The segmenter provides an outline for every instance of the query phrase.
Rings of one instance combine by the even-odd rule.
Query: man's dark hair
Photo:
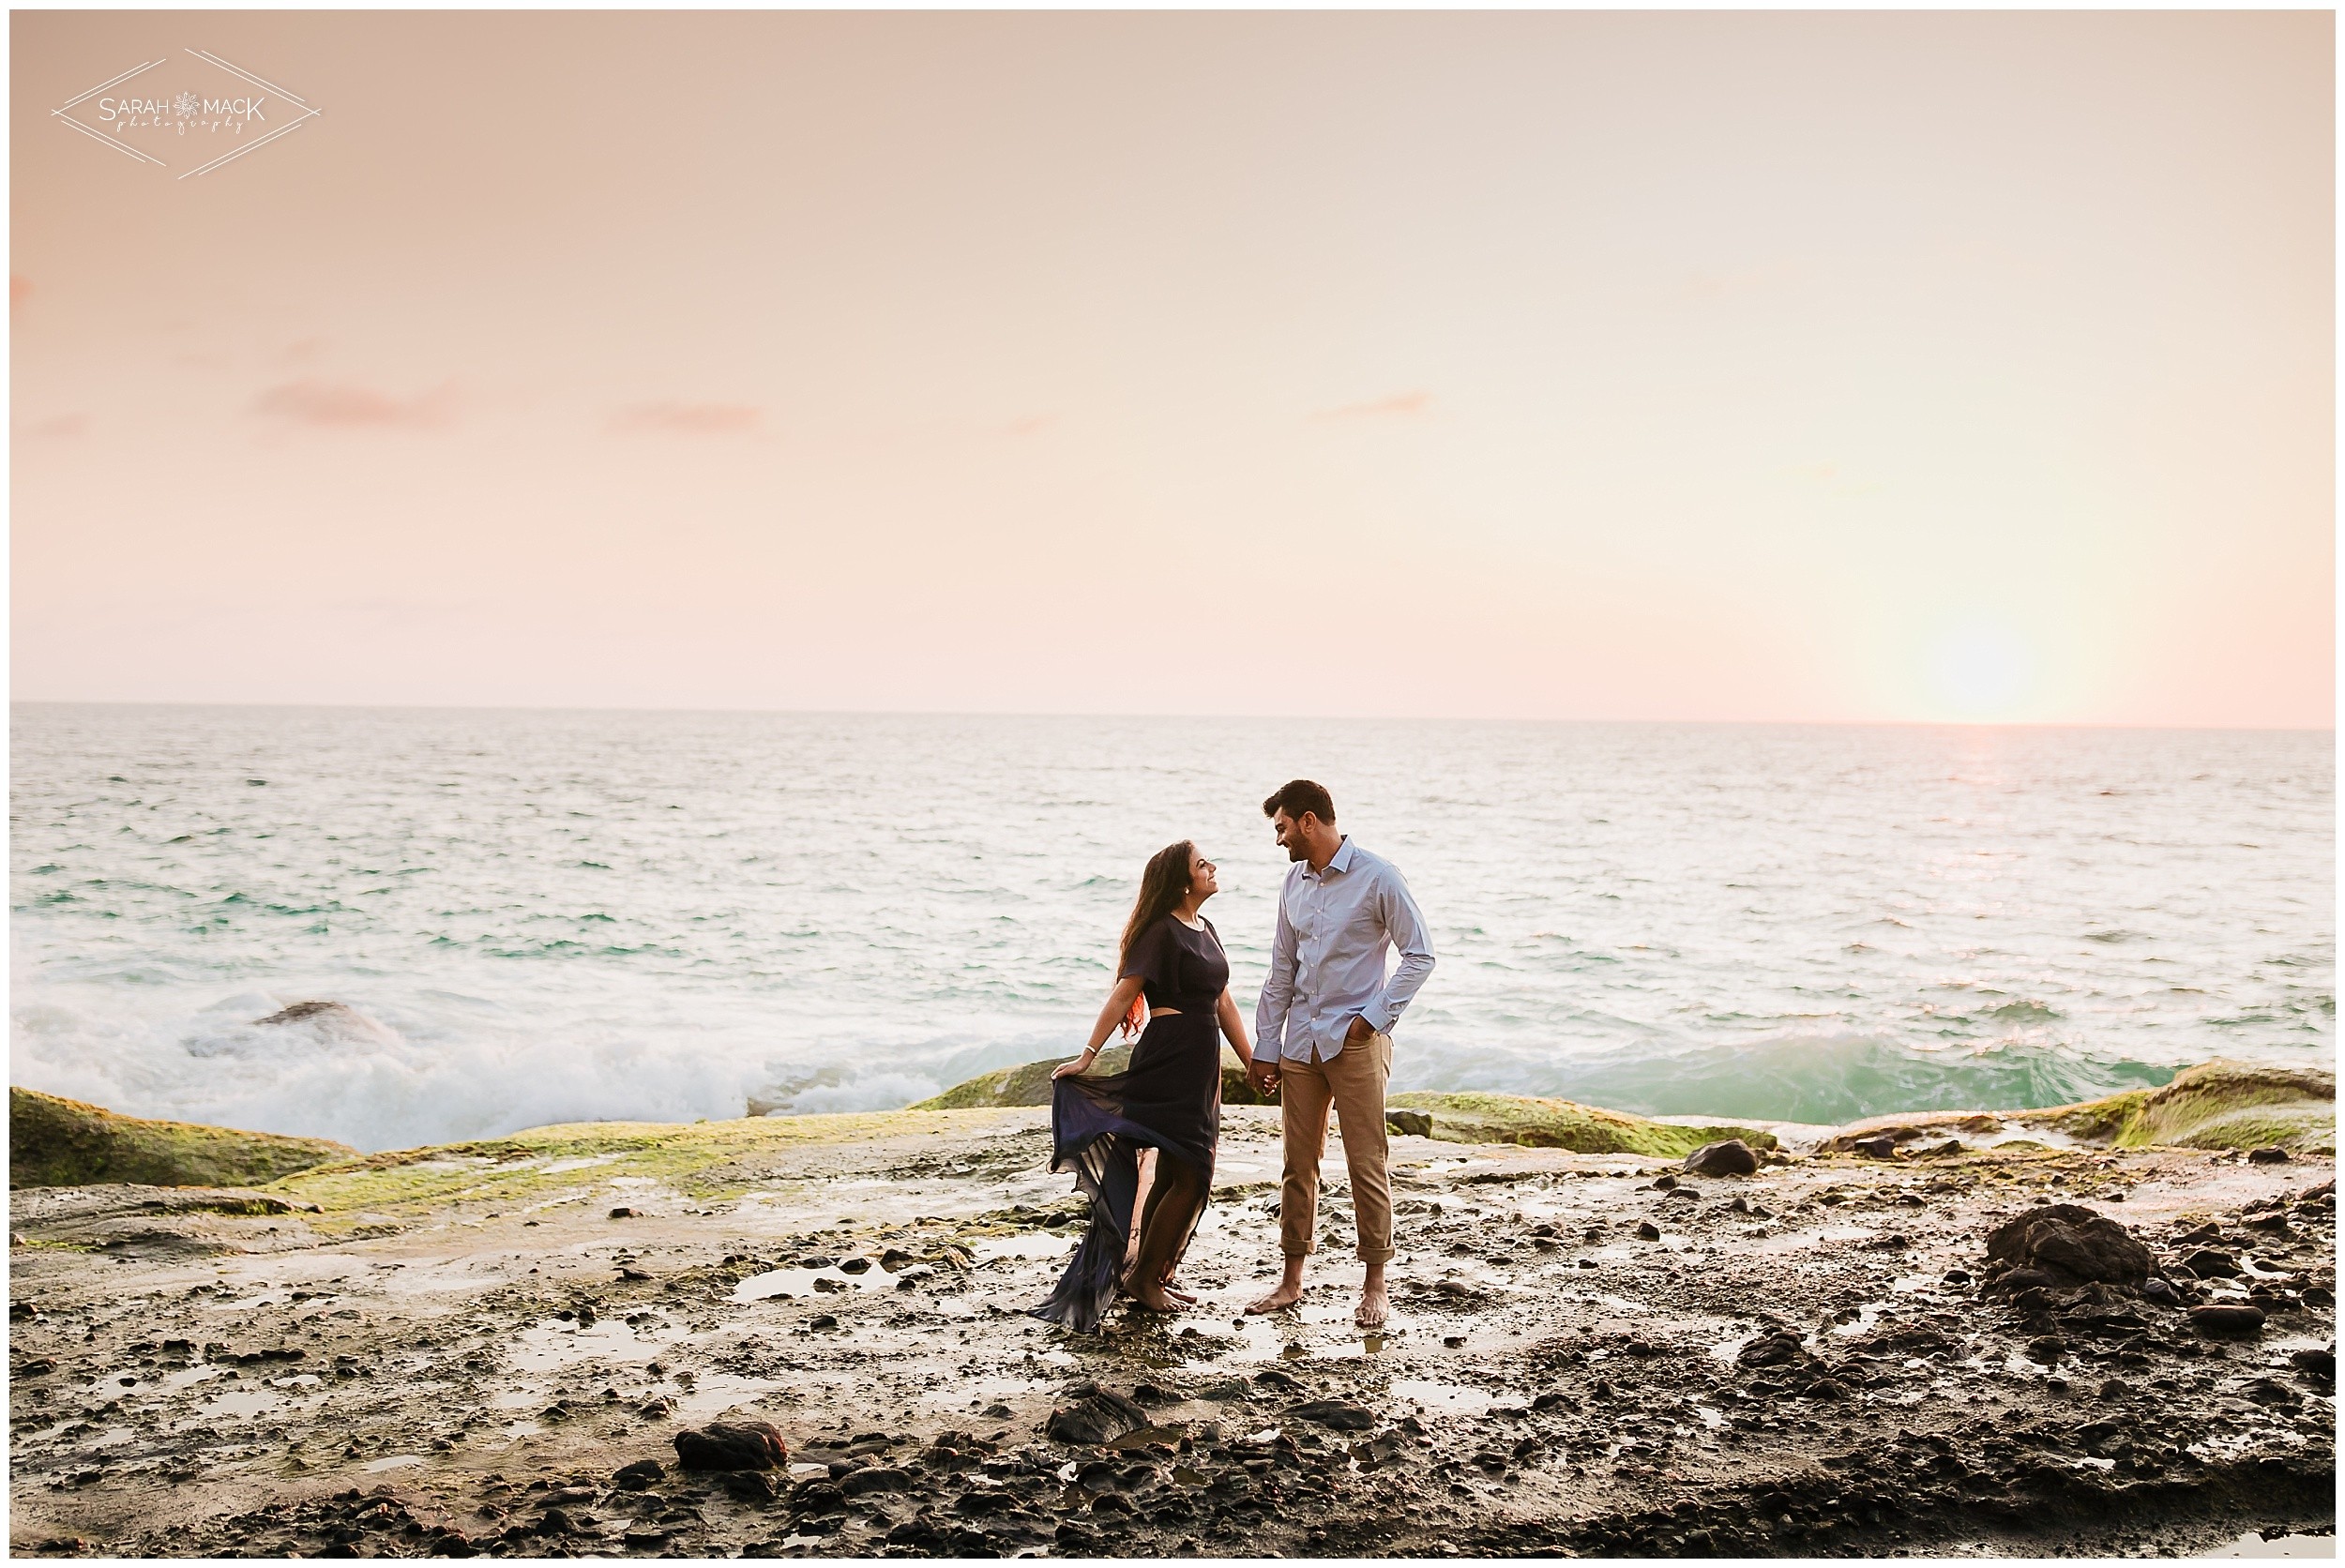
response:
[[[1334,804],[1327,790],[1316,782],[1306,779],[1296,779],[1289,782],[1264,801],[1263,808],[1265,818],[1274,818],[1282,808],[1292,820],[1298,821],[1307,812],[1316,815],[1323,822],[1333,823],[1336,820]]]

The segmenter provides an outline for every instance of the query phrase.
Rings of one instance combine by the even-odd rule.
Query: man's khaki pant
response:
[[[1338,1054],[1323,1062],[1290,1057],[1280,1062],[1279,1094],[1283,1108],[1284,1168],[1280,1213],[1281,1251],[1288,1258],[1302,1258],[1314,1250],[1318,1190],[1331,1104],[1339,1119],[1350,1179],[1360,1259],[1369,1262],[1388,1262],[1394,1256],[1384,1095],[1390,1069],[1392,1043],[1388,1034],[1378,1033],[1364,1041],[1347,1043]]]

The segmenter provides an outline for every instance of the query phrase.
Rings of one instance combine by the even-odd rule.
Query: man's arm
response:
[[[1362,1010],[1361,1017],[1374,1032],[1388,1033],[1432,970],[1435,962],[1424,919],[1398,869],[1386,866],[1380,876],[1375,897],[1378,914],[1401,957],[1381,992]]]
[[[1259,997],[1255,1023],[1254,1058],[1258,1064],[1275,1066],[1282,1056],[1283,1033],[1294,997],[1297,940],[1286,912],[1284,884],[1280,888],[1269,972]]]

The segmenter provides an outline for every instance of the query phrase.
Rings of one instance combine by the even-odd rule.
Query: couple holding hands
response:
[[[1246,1309],[1255,1314],[1281,1311],[1299,1302],[1315,1228],[1319,1177],[1330,1108],[1339,1117],[1365,1275],[1355,1323],[1381,1328],[1388,1311],[1383,1271],[1394,1253],[1384,1106],[1393,1026],[1434,965],[1422,917],[1397,868],[1339,833],[1329,792],[1310,780],[1291,781],[1263,804],[1292,865],[1281,890],[1270,972],[1258,1002],[1254,1048],[1228,987],[1230,965],[1202,904],[1217,891],[1216,867],[1185,840],[1152,857],[1120,945],[1119,977],[1081,1056],[1059,1066],[1053,1081],[1053,1170],[1071,1170],[1092,1203],[1092,1224],[1052,1294],[1033,1315],[1093,1332],[1119,1290],[1145,1308],[1173,1312],[1194,1304],[1172,1278],[1209,1197],[1221,1108],[1220,1039],[1225,1036],[1257,1088],[1282,1103],[1284,1166],[1278,1226],[1285,1267],[1278,1287]],[[1117,1028],[1141,1033],[1125,1073],[1084,1076]],[[1144,1207],[1140,1201],[1142,1152],[1157,1153]],[[1383,967],[1388,947],[1401,956],[1389,979]]]

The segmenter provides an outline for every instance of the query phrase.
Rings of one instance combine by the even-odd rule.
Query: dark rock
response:
[[[912,1478],[905,1470],[885,1466],[870,1466],[848,1473],[837,1483],[842,1495],[851,1499],[880,1492],[900,1492],[911,1489]]]
[[[2252,1150],[2247,1156],[2250,1163],[2260,1165],[2288,1163],[2291,1157],[2284,1148],[2270,1146]]]
[[[2068,1342],[2057,1335],[2044,1335],[2031,1340],[2026,1347],[2026,1354],[2029,1359],[2047,1364],[2054,1363],[2070,1349]]]
[[[735,1500],[753,1503],[770,1502],[776,1498],[779,1489],[771,1474],[765,1471],[746,1470],[724,1472],[720,1483],[727,1495]]]
[[[868,1272],[871,1266],[871,1260],[863,1257],[850,1257],[841,1260],[838,1265],[841,1272],[853,1275]]]
[[[1149,1425],[1146,1416],[1138,1405],[1094,1383],[1080,1383],[1067,1390],[1073,1402],[1053,1410],[1045,1425],[1046,1434],[1054,1440],[1083,1446],[1101,1446]]]
[[[1136,1384],[1131,1396],[1135,1403],[1150,1407],[1163,1407],[1182,1403],[1184,1396],[1178,1393],[1149,1382]]]
[[[1990,1231],[1986,1241],[1989,1258],[2008,1269],[2004,1284],[2011,1284],[2010,1274],[2032,1268],[2052,1275],[2062,1287],[2101,1280],[2138,1289],[2156,1266],[2151,1254],[2125,1227],[2091,1210],[2074,1204],[2055,1204],[2034,1209]]]
[[[2191,1321],[2201,1334],[2211,1335],[2240,1335],[2259,1334],[2264,1323],[2265,1315],[2261,1308],[2251,1305],[2217,1304],[2196,1306],[2190,1309]]]
[[[1759,1168],[1757,1153],[1738,1138],[1702,1145],[1686,1158],[1683,1168],[1688,1173],[1709,1176],[1753,1175]]]
[[[1679,1184],[1675,1175],[1664,1173],[1654,1180],[1650,1184],[1652,1189],[1666,1192],[1673,1189]]]
[[[2231,1255],[2209,1248],[2200,1248],[2184,1259],[2181,1265],[2186,1271],[2201,1278],[2236,1278],[2241,1273],[2238,1263]]]
[[[786,1443],[779,1430],[765,1422],[713,1424],[703,1429],[679,1431],[673,1439],[682,1468],[688,1470],[720,1471],[780,1468],[788,1463]]]
[[[1944,1282],[1950,1285],[1962,1286],[1970,1284],[1973,1277],[1967,1270],[1954,1269],[1946,1272],[1943,1277]]]
[[[1897,1155],[1897,1140],[1893,1135],[1885,1134],[1853,1139],[1850,1146],[1853,1152],[1870,1158],[1893,1161]]]
[[[664,1467],[656,1459],[643,1459],[620,1468],[613,1475],[613,1485],[622,1490],[634,1491],[649,1490],[664,1476]]]
[[[2290,1359],[2292,1365],[2300,1372],[2321,1380],[2335,1381],[2335,1354],[2333,1349],[2307,1349],[2292,1352]]]
[[[1277,1368],[1266,1368],[1257,1373],[1253,1380],[1259,1385],[1290,1393],[1302,1392],[1304,1387],[1301,1381],[1291,1375]]]
[[[1340,1431],[1367,1431],[1372,1429],[1375,1421],[1369,1411],[1360,1407],[1338,1400],[1318,1400],[1295,1408],[1290,1413],[1295,1418],[1315,1423]]]
[[[1739,1365],[1755,1368],[1779,1365],[1805,1359],[1806,1353],[1799,1336],[1786,1331],[1762,1336],[1744,1346],[1735,1358]]]
[[[2270,1377],[2259,1377],[2240,1391],[2248,1398],[2258,1403],[2279,1406],[2296,1406],[2302,1403],[2302,1395],[2292,1389]]]
[[[1657,1241],[1661,1239],[1661,1230],[1650,1221],[1640,1221],[1634,1232],[1638,1238],[1649,1241]]]
[[[1427,1112],[1387,1108],[1385,1114],[1386,1124],[1391,1130],[1404,1135],[1430,1138],[1433,1135],[1431,1115]]]
[[[640,1217],[640,1212],[634,1208],[622,1206],[612,1209],[607,1216],[613,1220]]]

